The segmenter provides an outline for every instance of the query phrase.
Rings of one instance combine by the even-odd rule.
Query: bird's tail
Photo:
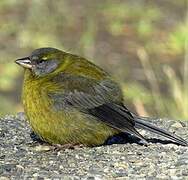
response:
[[[139,117],[135,116],[137,117],[133,116],[135,117],[135,127],[138,128],[145,129],[154,133],[165,137],[175,142],[180,145],[187,146],[188,146],[188,142],[182,138],[172,133],[168,132],[168,131],[157,127],[145,121],[143,117]]]

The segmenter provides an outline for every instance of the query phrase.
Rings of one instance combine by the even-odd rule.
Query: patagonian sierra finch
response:
[[[128,110],[123,103],[123,97],[122,92],[119,86],[111,77],[111,76],[102,69],[84,58],[53,48],[41,48],[35,50],[27,57],[16,60],[16,63],[22,66],[25,70],[24,74],[23,91],[22,97],[24,109],[28,120],[34,132],[43,140],[52,144],[59,144],[63,145],[68,144],[82,144],[88,146],[95,146],[103,144],[109,137],[124,132],[131,134],[146,142],[146,140],[135,128],[142,128],[163,136],[171,140],[177,144],[185,146],[188,145],[187,141],[165,130],[159,128],[143,120],[142,118],[135,115]]]

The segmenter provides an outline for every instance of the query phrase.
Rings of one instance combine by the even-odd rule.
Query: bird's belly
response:
[[[74,110],[60,111],[55,111],[49,103],[41,102],[37,100],[33,100],[32,102],[25,102],[24,104],[27,117],[32,128],[35,133],[40,136],[43,140],[52,144],[65,144],[69,143],[76,144],[82,144],[90,146],[93,146],[102,144],[106,141],[108,137],[112,136],[118,133],[118,131],[108,126],[102,122],[91,115],[83,113],[79,111]],[[31,109],[28,111],[26,110]]]
[[[79,114],[79,112],[76,114],[72,113],[64,114],[52,114],[47,116],[49,117],[44,117],[40,119],[31,119],[30,123],[33,129],[41,138],[50,143],[55,144],[65,144],[69,143],[78,144],[83,144],[88,145],[90,146],[103,144],[107,138],[117,133],[116,130],[111,128],[105,124],[97,120],[93,117],[88,115],[88,116],[82,115],[84,114]]]

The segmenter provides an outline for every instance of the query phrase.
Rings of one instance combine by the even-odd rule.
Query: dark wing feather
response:
[[[59,93],[53,93],[49,94],[53,99],[55,107],[59,109],[57,110],[68,108],[75,108],[85,113],[88,113],[94,116],[99,120],[103,122],[112,127],[121,131],[130,133],[143,140],[145,140],[143,136],[138,133],[134,126],[135,124],[134,119],[130,112],[125,108],[122,110],[120,109],[122,98],[122,94],[120,89],[118,85],[113,81],[109,79],[106,79],[99,82],[94,80],[81,77],[73,77],[62,77],[61,82],[63,90]],[[70,92],[69,83],[71,83],[71,90]]]
[[[109,103],[111,104],[104,104],[100,106],[90,109],[88,109],[88,112],[96,117],[100,118],[99,119],[107,124],[112,127],[118,129],[123,132],[127,132],[141,139],[146,142],[145,138],[134,128],[135,124],[133,118],[129,112],[120,112],[118,108],[119,105],[118,105],[114,103]]]

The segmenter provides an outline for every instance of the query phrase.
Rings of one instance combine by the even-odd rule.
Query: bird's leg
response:
[[[52,150],[56,151],[68,149],[73,149],[85,147],[83,144],[79,144],[69,143],[63,145],[59,144],[52,144],[52,145],[47,142],[43,141],[33,130],[30,134],[30,136],[33,141],[33,143],[31,144],[35,145],[33,144],[38,143],[42,145],[46,145],[50,147],[49,149]]]

